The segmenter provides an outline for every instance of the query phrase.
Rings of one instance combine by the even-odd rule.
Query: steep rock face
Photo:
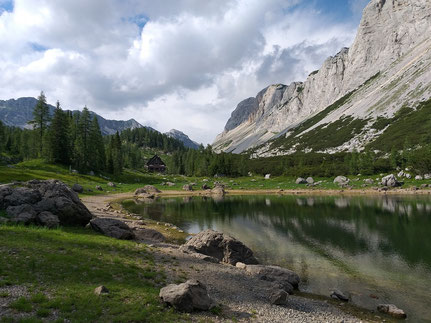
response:
[[[199,144],[196,142],[190,139],[187,135],[180,131],[175,129],[171,129],[170,131],[165,133],[166,135],[170,137],[178,140],[182,142],[186,147],[194,149],[198,149],[199,148]]]
[[[429,55],[429,33],[431,29],[431,2],[424,0],[372,0],[365,9],[355,41],[350,49],[344,48],[336,55],[327,59],[319,71],[311,73],[304,83],[295,82],[288,86],[280,85],[272,85],[260,92],[256,98],[258,107],[254,109],[246,109],[240,104],[234,112],[225,129],[216,139],[213,146],[216,151],[226,151],[238,153],[259,145],[284,134],[308,118],[315,115],[351,91],[358,91],[348,105],[349,112],[340,113],[341,109],[326,122],[336,120],[343,115],[352,114],[356,116],[366,117],[369,112],[367,110],[386,95],[395,95],[395,91],[376,91],[377,86],[382,88],[401,77],[406,77],[418,86],[417,77],[414,81],[411,76],[421,76],[417,68],[414,72],[411,68],[419,60],[424,66]],[[370,90],[365,87],[364,83],[378,73],[382,74],[377,85]],[[425,73],[420,82],[425,94],[421,99],[427,99],[429,76]],[[389,114],[400,107],[407,97],[401,94],[397,101],[390,106]],[[397,93],[411,91],[415,88],[412,86],[408,89],[397,89]],[[364,99],[371,103],[366,107],[360,103]],[[239,116],[244,109],[246,113],[243,117]],[[358,112],[351,107],[356,105]],[[382,109],[379,114],[387,112]],[[403,74],[410,73],[410,77]]]

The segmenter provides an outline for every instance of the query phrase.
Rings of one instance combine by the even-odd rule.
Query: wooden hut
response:
[[[155,172],[164,173],[166,170],[166,165],[161,158],[157,155],[155,155],[147,162],[146,167],[150,172]]]

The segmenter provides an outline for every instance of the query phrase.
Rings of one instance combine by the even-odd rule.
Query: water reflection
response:
[[[157,201],[152,204],[140,203],[131,201],[123,203],[131,212],[140,213],[159,221],[171,222],[185,230],[194,233],[210,227],[232,234],[252,248],[261,262],[278,264],[296,270],[302,277],[302,289],[327,295],[331,288],[337,288],[350,293],[354,302],[372,308],[383,301],[394,303],[410,312],[409,317],[425,320],[431,316],[431,312],[428,308],[431,303],[430,289],[431,285],[431,201],[429,197],[412,196],[408,197],[385,196],[377,197],[336,197],[318,196],[314,197],[282,196],[239,196],[219,199],[196,197],[187,200],[181,198]]]

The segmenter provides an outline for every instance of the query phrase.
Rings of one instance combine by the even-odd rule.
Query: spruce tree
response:
[[[98,121],[96,116],[94,116],[91,124],[89,136],[90,156],[89,154],[90,160],[90,165],[89,165],[92,170],[98,170],[100,171],[105,169],[105,150],[103,138]]]
[[[90,166],[91,153],[90,140],[91,118],[90,113],[87,107],[85,107],[80,115],[79,120],[76,131],[75,149],[75,163],[77,167],[81,170],[88,170]]]
[[[34,109],[33,114],[33,120],[29,121],[28,123],[33,126],[33,130],[37,130],[37,135],[39,143],[39,155],[42,156],[44,139],[45,132],[48,126],[49,120],[50,122],[50,117],[49,108],[46,102],[46,97],[42,91],[38,98],[38,101]]]
[[[71,160],[70,151],[69,124],[68,115],[61,109],[59,101],[57,103],[49,130],[48,135],[48,143],[51,161],[56,163],[60,163],[65,165],[69,165]]]
[[[112,152],[113,172],[115,174],[121,174],[122,172],[123,166],[122,145],[120,137],[118,131],[117,131],[113,138],[113,147],[112,145],[113,150]]]

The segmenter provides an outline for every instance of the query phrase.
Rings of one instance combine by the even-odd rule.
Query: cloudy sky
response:
[[[109,0],[0,0],[0,99],[36,96],[44,90],[50,104],[60,100],[64,109],[76,109],[85,106],[107,118],[122,119],[134,118],[139,122],[165,132],[175,127],[197,141],[209,144],[223,128],[232,111],[241,100],[256,95],[258,91],[273,83],[287,83],[304,80],[310,72],[319,68],[326,57],[336,54],[342,47],[351,45],[364,7],[369,0]]]

